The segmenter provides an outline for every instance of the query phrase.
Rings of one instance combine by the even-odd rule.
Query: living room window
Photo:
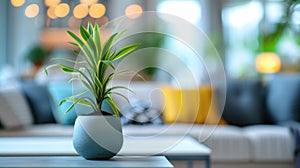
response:
[[[251,1],[246,3],[228,4],[224,8],[222,12],[222,18],[224,30],[224,36],[226,47],[226,51],[225,66],[229,75],[233,77],[242,77],[246,75],[256,75],[249,71],[256,67],[254,67],[255,55],[254,51],[258,44],[259,26],[261,20],[263,16],[263,8],[261,3],[257,1]],[[248,35],[251,34],[251,36]]]
[[[201,6],[199,2],[194,0],[190,0],[184,1],[186,0],[181,0],[177,1],[173,0],[174,1],[161,1],[157,6],[157,11],[163,13],[171,14],[182,18],[192,23],[193,24],[198,25],[201,19]]]
[[[295,0],[287,1],[280,0],[276,1],[268,0],[263,1],[257,0],[252,1],[226,1],[223,7],[222,14],[222,20],[225,45],[225,65],[228,76],[236,78],[256,78],[260,76],[256,69],[256,59],[260,52],[273,52],[277,54],[281,61],[281,67],[280,72],[296,72],[300,70],[298,66],[300,62],[299,35],[298,31],[299,23],[298,24],[300,7],[299,2]]]

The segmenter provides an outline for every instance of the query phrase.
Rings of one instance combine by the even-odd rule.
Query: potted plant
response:
[[[44,62],[48,57],[51,53],[51,51],[49,51],[45,50],[42,46],[38,45],[36,45],[29,49],[25,55],[25,59],[29,61],[33,66],[33,70],[31,75],[30,73],[30,77],[33,78],[41,67],[43,66]]]
[[[71,104],[65,113],[69,112],[73,108],[78,104],[90,107],[93,111],[92,113],[83,115],[78,115],[74,125],[73,144],[77,152],[86,159],[109,159],[118,153],[122,146],[123,140],[121,125],[119,117],[119,110],[112,97],[113,94],[120,96],[128,101],[128,99],[123,95],[117,92],[116,89],[124,89],[133,92],[124,86],[109,86],[110,81],[117,75],[125,73],[125,71],[114,72],[115,68],[114,61],[118,60],[132,52],[138,47],[138,44],[133,44],[125,46],[118,50],[116,48],[116,42],[125,32],[119,32],[112,34],[103,44],[99,28],[97,24],[93,25],[89,23],[87,27],[80,26],[80,37],[71,31],[67,31],[68,33],[75,41],[70,43],[81,50],[81,52],[74,50],[75,55],[79,58],[76,61],[63,58],[55,58],[66,62],[66,64],[54,64],[49,66],[45,69],[45,73],[48,74],[47,69],[54,67],[60,67],[62,72],[74,75],[68,82],[79,81],[84,87],[86,89],[70,97],[62,99],[59,104],[60,105],[66,102],[71,102]],[[111,107],[113,114],[103,111],[101,107],[105,102]],[[68,63],[76,63],[74,67],[68,66]],[[109,72],[106,70],[111,69]]]

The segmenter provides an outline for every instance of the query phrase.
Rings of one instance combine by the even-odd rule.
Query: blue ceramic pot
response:
[[[78,116],[75,122],[74,128],[73,139],[73,145],[75,149],[78,153],[80,155],[86,159],[93,160],[103,160],[108,159],[116,155],[120,150],[122,146],[123,142],[123,137],[121,124],[120,119],[113,116],[97,115],[93,115],[89,116]]]

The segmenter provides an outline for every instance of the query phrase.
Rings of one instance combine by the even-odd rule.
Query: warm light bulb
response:
[[[53,6],[57,6],[61,1],[62,0],[45,0],[45,5],[49,7]]]
[[[81,3],[86,5],[90,6],[97,3],[99,1],[97,0],[80,0]]]
[[[268,52],[263,52],[258,55],[256,59],[256,68],[259,72],[264,73],[274,73],[280,71],[281,66],[281,62],[279,57],[276,53]]]
[[[33,18],[37,16],[39,12],[39,6],[36,4],[32,4],[28,6],[27,7],[25,10],[25,15],[29,18]]]
[[[47,16],[52,19],[58,18],[57,17],[55,14],[55,7],[49,7],[47,11]]]
[[[25,2],[25,0],[11,0],[11,4],[15,7],[19,7],[23,5]]]
[[[63,3],[59,4],[59,5],[55,7],[55,11],[54,11],[56,16],[59,17],[63,17],[67,16],[70,10],[70,9],[69,5],[65,3]]]
[[[89,12],[88,6],[84,4],[80,4],[76,6],[73,11],[73,14],[75,18],[81,19],[87,16]]]
[[[103,4],[97,3],[99,4],[95,4],[90,7],[89,11],[89,15],[94,18],[99,18],[103,16],[105,14],[106,10],[105,6]]]
[[[130,5],[126,8],[125,13],[128,18],[134,19],[140,17],[141,13],[142,15],[143,10],[141,6],[136,4],[131,4],[133,5]]]

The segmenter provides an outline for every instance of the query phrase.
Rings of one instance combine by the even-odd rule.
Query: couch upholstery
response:
[[[241,167],[242,165],[246,165],[258,167],[266,167],[276,165],[276,164],[286,168],[290,167],[294,167],[294,162],[291,138],[291,135],[289,131],[286,127],[270,125],[259,125],[243,127],[240,127],[228,125],[224,126],[180,124],[165,125],[128,125],[123,127],[124,135],[135,136],[166,135],[174,135],[185,136],[189,135],[203,143],[212,149],[212,155],[211,155],[213,167],[223,167],[223,165]],[[30,137],[34,136],[43,137],[72,136],[73,130],[73,126],[54,124],[40,124],[21,129],[7,130],[0,130],[0,137],[14,137],[19,136],[23,137],[25,136]],[[175,163],[176,165],[180,165],[180,163]]]
[[[123,126],[124,135],[137,136],[145,136],[162,134],[163,135],[175,135],[184,136],[188,135],[209,146],[212,150],[212,163],[213,167],[272,167],[295,167],[293,152],[292,135],[287,127],[275,125],[270,125],[266,118],[268,118],[265,103],[271,93],[270,91],[265,94],[260,94],[268,89],[256,82],[241,82],[237,81],[230,84],[228,88],[230,97],[226,103],[225,109],[226,117],[223,116],[228,123],[227,125],[190,124],[186,123],[179,123],[156,125],[127,125]],[[36,124],[21,128],[9,129],[0,129],[0,137],[13,136],[72,136],[73,129],[73,125],[63,125],[55,123],[46,123],[42,124]],[[138,91],[137,95],[151,101],[152,105],[160,108],[163,107],[162,98],[158,96],[163,96],[157,88],[160,86],[156,83],[147,82],[143,83],[137,83],[130,87]],[[254,107],[258,102],[259,106]],[[256,114],[260,116],[252,116]],[[123,104],[123,101],[118,104]]]

